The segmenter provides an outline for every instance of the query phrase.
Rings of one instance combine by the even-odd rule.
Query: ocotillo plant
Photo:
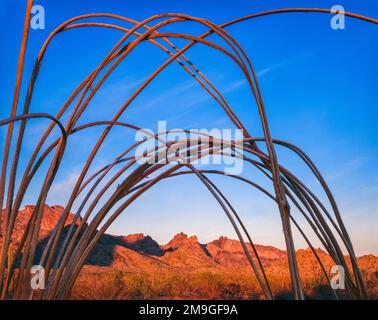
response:
[[[263,194],[276,203],[282,224],[287,251],[293,294],[296,299],[304,299],[301,279],[297,263],[292,228],[297,228],[314,254],[328,282],[329,277],[321,259],[303,229],[291,213],[291,206],[297,208],[335,263],[345,268],[346,288],[350,298],[367,298],[367,292],[351,241],[332,193],[316,166],[300,148],[288,142],[275,139],[271,136],[263,98],[252,62],[239,43],[226,31],[227,27],[243,21],[275,14],[292,13],[331,13],[326,9],[293,8],[274,10],[253,14],[219,25],[208,20],[183,14],[158,14],[139,22],[117,14],[95,13],[76,16],[59,25],[47,38],[39,52],[31,75],[23,105],[19,104],[33,0],[28,0],[12,105],[9,111],[9,117],[0,121],[0,126],[6,126],[5,142],[2,157],[0,184],[0,204],[2,209],[0,264],[0,290],[2,299],[63,299],[68,297],[77,277],[93,248],[112,223],[137,199],[153,186],[162,180],[179,176],[194,175],[208,190],[224,211],[235,231],[266,299],[274,298],[263,264],[253,243],[252,238],[233,206],[217,185],[209,178],[213,175],[225,175],[223,171],[197,168],[194,160],[211,155],[220,155],[239,158],[248,165],[261,172],[272,185],[274,192],[270,192],[246,176],[227,174],[229,178],[242,181]],[[148,150],[144,156],[153,161],[141,162],[131,153],[143,142],[134,142],[124,147],[124,151],[110,163],[94,173],[89,174],[96,156],[112,129],[118,127],[134,131],[141,130],[136,126],[119,120],[130,105],[152,81],[158,81],[158,75],[172,63],[178,63],[196,82],[224,111],[236,128],[243,130],[243,139],[239,141],[207,137],[213,142],[207,145],[200,139],[186,139],[175,141],[164,141],[159,147]],[[106,28],[122,32],[122,36],[98,66],[82,81],[55,115],[43,113],[29,113],[37,78],[43,70],[42,63],[47,49],[57,35],[70,30],[83,28]],[[93,98],[103,87],[104,81],[146,40],[167,54],[167,60],[154,71],[128,98],[112,118],[78,125]],[[185,54],[199,43],[223,54],[241,70],[253,95],[264,137],[257,138],[248,132],[243,120],[238,117],[220,90],[196,66]],[[44,207],[48,193],[64,161],[63,157],[73,135],[79,134],[92,127],[105,127],[84,163],[58,222],[40,256],[36,254]],[[282,146],[300,158],[311,171],[327,195],[327,204],[322,202],[297,176],[279,163],[276,151],[276,145]],[[17,216],[25,196],[36,176],[44,168],[46,172],[39,180],[38,199],[11,260],[9,254]],[[29,121],[48,119],[52,122],[45,131],[32,154],[27,158],[25,167],[20,166],[20,157],[25,141],[25,135]],[[33,290],[30,286],[30,271],[37,257],[45,270],[46,288],[42,292]],[[191,21],[209,30],[200,36],[182,32],[172,33],[161,31],[163,27]],[[173,144],[181,150],[174,155],[179,159],[173,166],[159,160]],[[79,207],[67,232],[63,232],[70,211],[77,202]],[[377,20],[356,14],[345,12],[345,16],[377,25]],[[48,142],[55,127],[59,128],[61,136],[52,143]],[[174,44],[175,39],[185,40],[187,44],[180,48]],[[216,36],[224,45],[208,40],[210,35]],[[350,256],[351,265],[347,264],[343,250]],[[161,140],[159,135],[151,135],[149,139]],[[246,244],[247,240],[252,246],[251,252]],[[261,151],[264,143],[267,152]],[[338,298],[337,292],[333,290],[334,297]]]

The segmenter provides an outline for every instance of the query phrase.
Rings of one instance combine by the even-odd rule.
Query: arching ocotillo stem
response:
[[[44,113],[39,113],[37,114],[26,114],[18,116],[3,120],[0,120],[0,126],[6,125],[18,121],[26,121],[27,119],[44,118],[54,121],[58,126],[60,129],[62,133],[62,140],[65,142],[67,138],[67,135],[65,130],[62,124],[56,119],[52,116],[48,114]],[[6,250],[8,253],[9,243],[12,234],[12,230],[8,231],[7,233],[6,231],[2,240],[2,250]],[[2,295],[4,296],[4,291]],[[2,273],[1,276],[3,277]]]
[[[33,4],[33,0],[27,0],[22,40],[20,48],[14,93],[13,98],[10,116],[15,117],[16,115],[22,80],[23,71],[26,51],[27,41],[29,33],[30,23],[30,16]],[[14,122],[11,122],[8,127],[5,142],[2,163],[0,181],[0,209],[2,210],[4,201],[6,176],[7,176],[8,159],[9,155],[14,126]],[[5,261],[6,255],[4,241],[2,241],[0,256],[0,290],[2,289],[3,277],[3,272],[5,265]],[[8,194],[7,199],[7,205],[5,217],[5,224],[4,229],[6,231],[9,218],[9,213],[11,209],[12,201],[12,194]],[[10,173],[9,185],[8,190],[13,190],[15,172],[17,169],[17,163],[13,163],[11,172]],[[0,233],[2,229],[1,220],[0,220]],[[3,233],[7,236],[7,232]],[[10,199],[8,197],[11,196]]]

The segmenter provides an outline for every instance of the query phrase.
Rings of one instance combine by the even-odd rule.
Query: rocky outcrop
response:
[[[145,236],[144,234],[141,233],[137,234],[133,234],[121,237],[126,245],[130,248],[141,253],[149,255],[159,256],[163,255],[163,251],[159,244],[149,236]]]
[[[45,205],[44,207],[40,231],[39,238],[42,239],[49,235],[54,228],[58,222],[64,210],[62,206],[57,205],[51,206]],[[20,240],[22,236],[25,228],[33,213],[35,206],[33,205],[26,205],[23,209],[18,212],[15,223],[14,231],[12,237],[15,241]],[[66,221],[65,226],[73,224],[74,219],[74,214],[70,212]],[[2,219],[2,226],[5,219],[5,209],[3,209],[1,217]],[[79,217],[76,221],[76,223],[80,223],[81,219]]]

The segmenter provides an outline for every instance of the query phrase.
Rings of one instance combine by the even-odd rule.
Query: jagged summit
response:
[[[181,233],[176,234],[168,243],[162,246],[163,248],[168,249],[176,249],[183,246],[194,245],[199,245],[198,241],[198,237],[194,235],[189,237],[188,236],[188,235],[182,232],[179,232]]]

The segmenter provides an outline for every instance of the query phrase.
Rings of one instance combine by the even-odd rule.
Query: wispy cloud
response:
[[[73,190],[79,176],[79,172],[69,172],[65,177],[65,178],[58,182],[53,183],[48,195],[49,201],[50,203],[59,204],[64,204],[67,200]]]
[[[125,78],[127,79],[122,79],[110,85],[106,86],[100,90],[97,94],[99,98],[106,98],[107,101],[117,101],[121,98],[125,96],[126,93],[130,93],[137,89],[146,79],[147,78],[140,78],[136,79],[130,78]]]
[[[364,155],[360,156],[345,162],[341,164],[338,170],[328,177],[328,180],[331,181],[338,179],[351,173],[352,172],[357,170],[362,167],[365,163],[371,159],[371,155]]]
[[[224,93],[230,93],[235,91],[247,84],[247,80],[244,78],[235,81],[228,85],[224,91]]]
[[[159,106],[163,103],[167,103],[169,100],[174,98],[189,91],[191,89],[196,85],[196,81],[189,80],[184,82],[179,85],[172,88],[159,93],[154,99],[150,99],[145,101],[141,106],[143,109],[148,108],[154,107],[155,106]]]
[[[269,73],[270,72],[280,68],[288,64],[285,62],[280,62],[282,63],[278,63],[265,68],[261,70],[256,73],[257,77],[261,77]]]
[[[203,90],[193,90],[200,86],[197,82],[191,79],[184,82],[174,87],[161,92],[153,99],[149,99],[142,103],[140,107],[143,109],[149,109],[163,105],[171,104],[170,100],[171,101],[175,102],[175,98],[184,96],[188,96],[184,105],[181,106],[180,113],[176,115],[172,115],[168,120],[169,122],[173,122],[186,116],[196,107],[205,102],[211,101],[213,99],[208,93]],[[246,79],[238,79],[226,85],[224,89],[219,91],[223,94],[228,94],[233,92],[237,90],[243,86],[247,83]]]
[[[294,63],[297,62],[305,60],[312,56],[314,56],[314,53],[306,53],[299,56],[292,58],[287,59],[277,63],[269,66],[260,70],[256,73],[256,76],[260,78],[272,72],[285,67]]]

